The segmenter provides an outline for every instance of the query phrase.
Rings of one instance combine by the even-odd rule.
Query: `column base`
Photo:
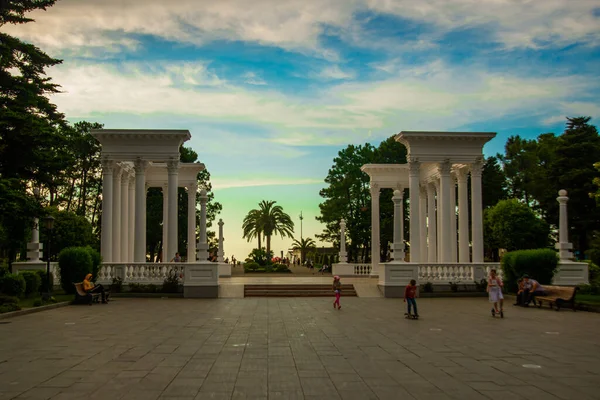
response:
[[[214,286],[184,286],[184,298],[218,298],[218,285]]]
[[[405,288],[413,278],[417,283],[419,283],[418,275],[419,265],[418,263],[409,263],[397,261],[393,261],[388,263],[379,265],[380,271],[379,281],[378,284],[385,298],[386,297],[403,297]]]
[[[185,273],[184,284],[184,298],[218,298],[218,264],[207,261],[203,262],[193,263],[188,263],[184,264]]]
[[[583,284],[589,284],[588,264],[586,263],[576,262],[564,260],[560,260],[558,266],[558,268],[553,278],[552,285],[567,286],[575,286]]]

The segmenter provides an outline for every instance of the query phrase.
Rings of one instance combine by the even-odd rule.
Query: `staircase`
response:
[[[334,295],[331,284],[280,284],[270,285],[252,284],[250,285],[244,285],[244,297],[333,297]],[[351,284],[342,284],[342,297],[356,297],[357,295],[353,285]]]

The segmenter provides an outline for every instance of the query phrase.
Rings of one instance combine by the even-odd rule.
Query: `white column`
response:
[[[120,262],[127,262],[128,260],[129,238],[128,233],[129,211],[129,170],[125,169],[122,175],[121,180],[121,219],[119,222],[120,233],[121,239]]]
[[[420,261],[424,263],[428,261],[427,234],[427,198],[425,186],[421,186],[419,193],[419,207],[420,219],[419,217],[420,225]]]
[[[447,160],[439,164],[440,184],[440,197],[438,203],[439,211],[441,215],[441,235],[438,237],[441,242],[441,252],[439,261],[443,263],[451,262],[451,250],[450,246],[451,240],[451,189],[451,178],[450,174],[451,166],[450,162]]]
[[[128,221],[128,255],[127,262],[133,262],[134,258],[135,229],[135,184],[136,178],[134,172],[129,178],[129,191],[128,200],[129,204]]]
[[[112,262],[112,238],[111,234],[112,230],[113,214],[113,173],[114,161],[104,159],[102,162],[102,177],[103,181],[102,192],[102,217],[101,224],[101,255],[104,262]]]
[[[409,207],[410,217],[410,262],[420,262],[420,214],[419,209],[420,187],[420,162],[412,159],[409,163],[409,195],[410,203]]]
[[[378,274],[378,267],[380,259],[380,221],[379,204],[380,190],[378,185],[372,182],[370,187],[371,195],[371,248],[371,254],[372,274]]]
[[[162,223],[162,262],[169,262],[171,259],[167,259],[168,249],[167,245],[168,241],[168,193],[167,189],[168,187],[166,183],[162,187],[163,211],[162,209],[163,214]]]
[[[168,235],[167,242],[168,256],[163,259],[167,262],[171,260],[179,250],[178,247],[178,176],[179,160],[175,159],[172,159],[167,162],[168,174]]]
[[[196,205],[197,183],[193,183],[188,186],[188,227],[187,250],[187,262],[196,262]]]
[[[434,184],[430,183],[426,185],[427,193],[427,213],[428,227],[427,231],[428,237],[428,263],[437,263],[437,216],[435,202],[435,188]]]
[[[458,190],[459,226],[458,230],[459,236],[458,243],[459,241],[459,263],[469,263],[470,259],[469,242],[469,232],[468,223],[469,219],[468,210],[468,197],[467,178],[467,174],[465,170],[462,169],[457,172]]]
[[[455,176],[451,175],[450,206],[450,218],[451,232],[450,239],[451,261],[453,263],[457,262],[457,228],[456,205],[456,189]]]
[[[121,231],[120,227],[121,221],[121,180],[122,168],[118,163],[114,168],[113,177],[113,207],[112,240],[112,262],[121,262]]]
[[[224,258],[223,237],[223,223],[222,219],[219,219],[218,223],[219,229],[218,246],[217,257],[217,261],[220,263],[224,262]]]
[[[149,161],[138,158],[135,162],[135,225],[134,248],[134,262],[139,263],[146,262],[146,192],[145,171],[149,164]]]
[[[207,202],[208,198],[206,189],[202,188],[200,192],[201,214],[200,218],[200,222],[198,247],[198,261],[206,261],[209,255],[208,253],[207,230]]]
[[[437,230],[437,254],[436,261],[437,263],[441,262],[442,244],[441,216],[441,191],[440,178],[435,179],[434,183],[436,194],[436,210],[437,222],[436,226]]]
[[[344,219],[341,219],[340,224],[340,243],[339,262],[340,264],[345,263],[343,264],[347,263],[347,254],[345,244],[345,232],[346,224]]]
[[[569,199],[567,196],[567,191],[563,189],[558,192],[559,196],[557,200],[559,203],[559,242],[555,244],[555,248],[559,251],[559,257],[561,261],[567,261],[573,259],[573,255],[571,251],[572,247],[572,243],[568,243],[568,226],[567,207],[567,203]]]
[[[472,218],[472,255],[473,263],[480,263],[484,261],[483,240],[482,200],[482,186],[481,182],[482,168],[482,162],[481,158],[471,165],[471,194],[472,208],[471,212]]]
[[[404,227],[403,202],[403,191],[401,187],[393,192],[392,200],[394,204],[393,241],[393,255],[394,261],[401,262],[405,261]]]

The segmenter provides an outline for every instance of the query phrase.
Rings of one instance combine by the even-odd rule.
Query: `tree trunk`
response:
[[[73,177],[69,191],[69,195],[66,210],[69,211],[70,211],[75,189],[75,183],[76,179],[77,178]]]
[[[271,239],[271,235],[267,235],[266,238],[266,248],[267,258],[271,257],[270,256],[270,248],[271,242],[270,244]]]

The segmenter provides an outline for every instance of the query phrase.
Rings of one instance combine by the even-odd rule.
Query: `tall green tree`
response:
[[[259,208],[250,211],[244,219],[242,227],[244,233],[244,237],[250,241],[255,237],[260,237],[261,233],[264,237],[266,242],[266,251],[268,255],[271,250],[271,238],[274,234],[283,237],[293,237],[294,228],[294,224],[291,218],[283,209],[280,205],[275,205],[277,201],[268,201],[264,200],[259,203]]]
[[[33,216],[40,213],[38,202],[33,197],[30,188],[42,185],[50,186],[60,171],[64,169],[61,158],[64,152],[65,142],[59,127],[64,125],[64,117],[48,99],[48,95],[59,92],[59,88],[45,74],[46,68],[60,64],[60,60],[51,57],[35,46],[24,42],[0,30],[0,233],[0,248],[11,263],[17,254],[17,250],[24,241]],[[4,0],[0,5],[0,28],[8,24],[24,24],[34,21],[25,14],[35,10],[44,10],[54,4],[56,0]]]
[[[246,216],[243,221],[242,227],[243,233],[243,238],[247,238],[248,242],[256,238],[258,242],[258,246],[257,249],[262,249],[261,242],[261,237],[263,233],[263,228],[261,220],[261,214],[260,210],[252,209]]]
[[[292,245],[293,250],[300,251],[301,255],[301,261],[302,265],[305,262],[307,253],[311,250],[316,249],[316,245],[315,241],[311,238],[303,238],[299,240],[295,238]]]
[[[506,177],[498,161],[499,161],[497,157],[492,156],[487,158],[483,166],[482,173],[482,200],[483,208],[486,209],[496,205],[499,201],[507,198],[507,184]]]

